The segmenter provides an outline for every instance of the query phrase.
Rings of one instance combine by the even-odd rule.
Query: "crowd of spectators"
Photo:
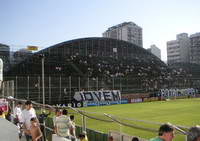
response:
[[[36,113],[35,109],[34,109],[31,101],[27,100],[24,105],[20,102],[16,103],[16,105],[14,109],[12,119],[5,117],[9,114],[4,114],[4,113],[1,108],[0,111],[0,118],[5,118],[11,122],[12,122],[18,127],[19,131],[19,138],[21,139],[23,135],[25,136],[26,140],[27,141],[46,141],[46,130],[45,121],[47,117],[51,114],[51,111],[55,111],[55,114],[53,118],[52,117],[53,123],[53,132],[52,136],[55,141],[56,140],[60,138],[64,138],[70,141],[88,141],[87,134],[86,132],[81,133],[78,135],[76,135],[76,127],[74,119],[74,115],[72,115],[68,116],[68,112],[66,109],[62,109],[64,110],[58,109],[54,110],[53,108],[46,114],[45,110],[44,112],[43,110],[41,114],[36,115]]]
[[[102,56],[95,56],[94,54],[90,54],[86,56],[80,55],[79,53],[75,53],[72,55],[66,56],[62,57],[62,56],[47,55],[45,58],[45,72],[46,76],[58,76],[69,77],[67,76],[89,78],[95,81],[97,77],[98,78],[102,79],[106,85],[112,86],[113,79],[120,79],[121,86],[125,86],[128,92],[129,86],[135,89],[142,89],[142,92],[150,92],[165,88],[187,88],[191,87],[195,88],[199,86],[200,82],[196,79],[198,73],[195,73],[200,71],[200,67],[194,65],[190,66],[186,65],[174,65],[169,66],[154,56],[142,54],[132,56],[130,57],[116,56],[116,55],[104,57]],[[41,76],[41,60],[38,56],[34,56],[23,62],[19,65],[21,67],[16,66],[16,68],[12,70],[13,74],[11,75],[18,75],[18,76],[26,74],[38,77],[38,72]],[[195,68],[196,71],[191,71],[190,67]],[[129,79],[128,81],[124,79]]]

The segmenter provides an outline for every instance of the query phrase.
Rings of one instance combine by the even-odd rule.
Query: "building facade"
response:
[[[151,45],[150,48],[149,48],[146,50],[150,52],[159,58],[160,60],[161,58],[161,50],[155,45]]]
[[[103,33],[103,37],[105,37],[115,39],[127,41],[136,45],[140,47],[143,47],[143,41],[142,28],[135,24],[136,23],[130,22],[126,22],[119,24],[111,27]]]
[[[187,33],[181,33],[176,36],[176,40],[168,41],[167,44],[167,61],[169,65],[176,63],[189,63],[189,54],[190,40]]]
[[[6,71],[9,69],[10,63],[10,47],[9,46],[4,44],[0,44],[0,58],[2,59],[3,63],[3,70]]]
[[[26,59],[32,55],[32,52],[26,49],[21,49],[15,52],[10,52],[10,62],[11,66],[18,64]]]
[[[189,51],[190,55],[190,63],[200,64],[200,33],[197,33],[190,35],[190,47]]]

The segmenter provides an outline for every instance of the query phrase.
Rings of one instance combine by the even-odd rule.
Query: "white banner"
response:
[[[74,99],[77,101],[120,101],[121,99],[121,94],[119,90],[101,90],[99,91],[83,91],[75,92]]]
[[[198,93],[197,89],[192,88],[189,88],[185,89],[161,89],[159,93],[160,95],[160,96],[164,97],[177,96],[185,96],[194,95]]]

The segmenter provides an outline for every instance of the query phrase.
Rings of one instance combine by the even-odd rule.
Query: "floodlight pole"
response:
[[[45,91],[44,78],[44,58],[45,60],[44,54],[41,54],[42,68],[42,87],[43,101],[43,107],[45,104]]]

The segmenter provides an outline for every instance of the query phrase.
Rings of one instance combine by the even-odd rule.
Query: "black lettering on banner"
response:
[[[85,96],[84,96],[83,92],[78,93],[80,94],[82,100],[79,101],[84,101],[85,100]]]
[[[96,96],[97,100],[97,101],[101,101],[102,93],[102,91],[93,91],[92,94]]]
[[[113,99],[111,100],[116,101],[120,100],[120,98],[119,91],[111,91]]]
[[[110,91],[103,91],[104,99],[106,101],[112,101],[112,99]]]
[[[83,92],[85,100],[88,101],[94,101],[94,100],[93,96],[91,92]]]

